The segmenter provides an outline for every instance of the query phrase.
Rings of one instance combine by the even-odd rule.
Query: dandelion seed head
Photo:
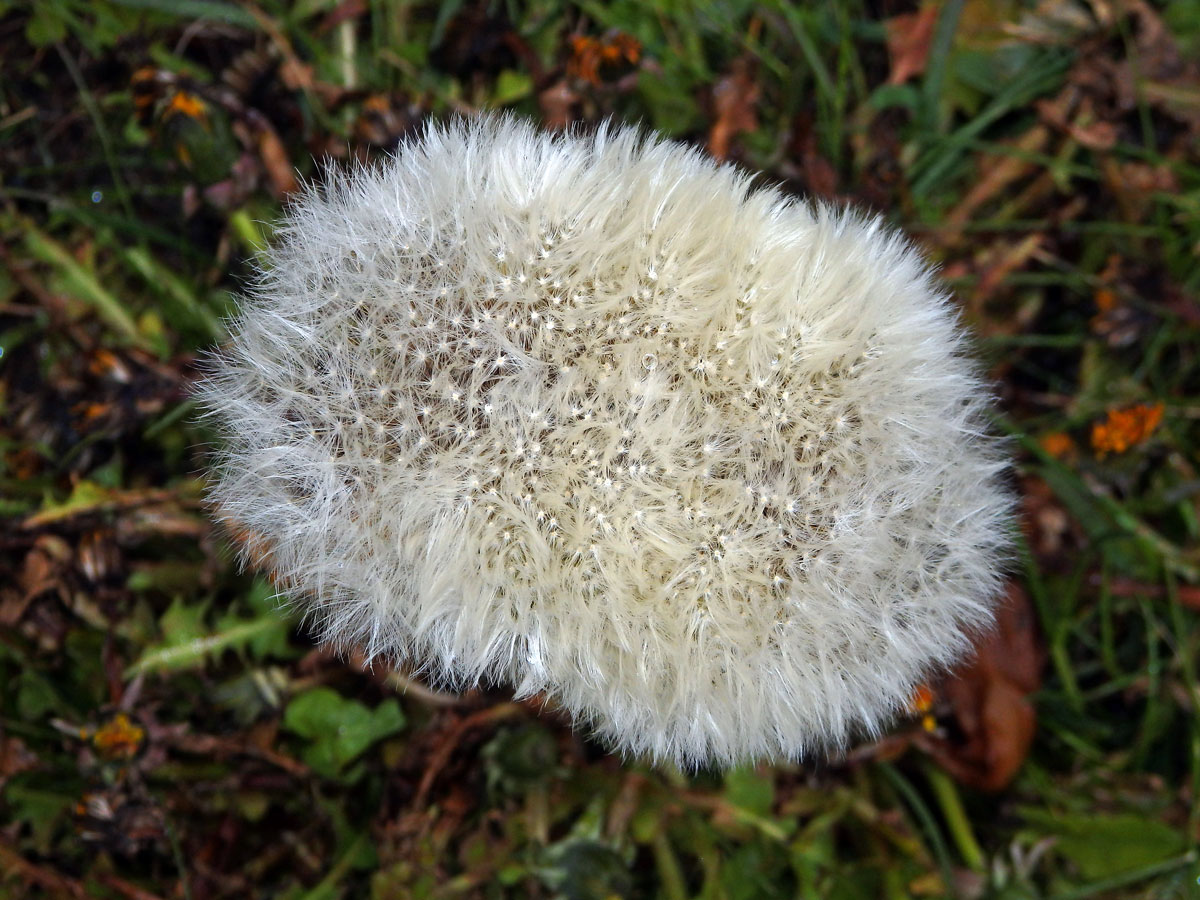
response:
[[[687,148],[612,126],[590,135],[547,135],[510,118],[487,117],[430,129],[379,168],[363,168],[310,189],[291,207],[224,348],[212,355],[198,395],[225,437],[213,467],[212,499],[222,516],[266,540],[279,589],[305,608],[323,639],[415,665],[440,682],[463,686],[485,679],[509,683],[521,697],[543,692],[618,751],[689,765],[798,757],[883,728],[931,671],[958,659],[991,616],[1010,513],[1001,449],[984,425],[988,400],[952,305],[913,246],[875,219],[826,205],[799,203]]]

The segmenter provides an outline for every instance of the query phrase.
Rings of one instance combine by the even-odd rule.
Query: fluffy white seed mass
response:
[[[798,756],[883,727],[932,669],[956,660],[990,619],[1009,515],[1001,454],[983,424],[988,401],[950,302],[912,246],[877,220],[828,206],[797,202],[687,148],[616,127],[590,135],[549,136],[511,119],[486,118],[430,129],[379,168],[362,168],[310,190],[292,206],[226,347],[212,357],[200,397],[224,434],[211,494],[222,515],[266,542],[279,590],[305,607],[327,641],[419,667],[442,683],[508,682],[521,697],[543,692],[620,751],[691,765]]]

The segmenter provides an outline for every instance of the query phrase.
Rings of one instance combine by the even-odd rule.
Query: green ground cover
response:
[[[384,0],[41,0],[0,3],[0,898],[613,898],[1177,898],[1200,896],[1200,692],[1200,453],[1200,2],[1129,0],[854,0],[810,4],[726,2],[414,3]],[[446,697],[409,676],[330,655],[273,603],[269,581],[232,563],[241,536],[214,528],[202,505],[204,428],[188,395],[199,351],[222,339],[223,321],[295,180],[385,153],[426,119],[501,107],[556,127],[611,118],[648,124],[796,192],[869,206],[921,241],[955,292],[998,386],[997,429],[1013,436],[1022,523],[1008,606],[976,658],[914,699],[913,716],[837,760],[682,775],[611,757],[553,713],[493,689]]]

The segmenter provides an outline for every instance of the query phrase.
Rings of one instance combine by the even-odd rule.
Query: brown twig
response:
[[[97,876],[98,881],[130,900],[162,900],[161,896],[145,890],[110,873],[104,873]]]
[[[466,734],[472,729],[516,716],[525,710],[520,703],[508,702],[480,710],[461,719],[433,754],[422,776],[412,805],[418,809],[423,807],[430,791],[440,772],[446,765]]]
[[[1143,596],[1157,598],[1168,596],[1168,590],[1165,586],[1147,584],[1128,578],[1115,578],[1108,581],[1107,590],[1110,595],[1116,597],[1128,597]],[[1200,586],[1192,585],[1176,585],[1175,596],[1182,605],[1195,609],[1200,609]],[[1094,586],[1103,588],[1104,582],[1100,574],[1093,574],[1088,581]]]

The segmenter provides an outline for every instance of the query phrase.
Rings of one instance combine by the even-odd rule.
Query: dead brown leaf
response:
[[[369,12],[369,6],[366,0],[341,0],[323,19],[318,27],[318,33],[324,34],[341,24],[359,17]]]
[[[1037,167],[1022,155],[1040,152],[1045,148],[1050,136],[1049,130],[1044,124],[1034,126],[1010,145],[1015,153],[994,156],[988,155],[980,159],[981,176],[958,204],[945,218],[945,224],[950,230],[942,240],[947,247],[961,237],[961,229],[970,222],[975,213],[993,198],[1002,194],[1010,185],[1031,173]]]
[[[580,99],[578,95],[568,84],[565,78],[558,81],[539,93],[538,100],[545,126],[552,130],[561,130],[567,127],[574,119],[574,109]]]
[[[893,85],[900,85],[925,72],[933,34],[940,11],[941,4],[937,2],[927,2],[916,12],[893,16],[885,21],[887,48],[890,60],[890,72],[887,83]]]
[[[1084,147],[1096,151],[1109,151],[1116,145],[1119,134],[1117,126],[1111,122],[1097,120],[1088,100],[1084,99],[1078,104],[1066,102],[1062,95],[1054,100],[1042,100],[1035,104],[1040,120],[1064,132]]]
[[[212,735],[188,733],[181,730],[161,733],[163,738],[173,749],[186,753],[219,759],[226,759],[233,756],[250,756],[276,767],[297,778],[305,778],[311,774],[309,767],[303,763],[265,746],[259,746],[253,739],[253,733],[250,740],[238,740]]]
[[[837,173],[833,166],[820,152],[813,117],[809,112],[802,112],[795,117],[792,128],[791,151],[797,167],[796,176],[803,180],[806,190],[813,195],[830,199],[835,197],[837,189]]]
[[[1153,165],[1133,160],[1121,162],[1107,156],[1102,163],[1101,168],[1105,183],[1116,200],[1125,222],[1138,223],[1144,220],[1155,202],[1154,194],[1176,192],[1179,187],[1178,178],[1167,164]]]
[[[940,685],[937,694],[947,701],[957,726],[955,736],[924,734],[917,740],[945,770],[964,784],[986,791],[1000,791],[1010,782],[1027,756],[1036,728],[1036,713],[1027,696],[1039,688],[1045,653],[1037,633],[1035,613],[1024,590],[1013,581],[997,616],[995,628],[979,643],[975,656],[957,669]]]
[[[258,152],[273,189],[277,197],[282,198],[296,191],[298,187],[295,171],[282,142],[274,128],[264,120],[257,123],[256,135]]]
[[[972,296],[972,302],[978,307],[985,303],[996,291],[1010,274],[1023,268],[1029,261],[1043,246],[1047,238],[1043,233],[1034,232],[1017,241],[994,248],[988,255],[986,262],[980,267],[979,278]]]
[[[1044,480],[1030,476],[1021,480],[1022,522],[1027,539],[1039,556],[1046,557],[1057,556],[1072,539],[1072,526],[1071,519],[1053,491]],[[1075,444],[1067,438],[1070,448]]]
[[[1090,577],[1089,581],[1093,586],[1105,589],[1112,597],[1137,597],[1166,598],[1171,595],[1167,588],[1161,585],[1149,584],[1126,578],[1115,578],[1106,580],[1096,573]],[[1192,609],[1200,610],[1200,585],[1177,584],[1173,591],[1175,599],[1181,604]]]
[[[1122,0],[1121,5],[1136,23],[1135,43],[1138,54],[1138,64],[1145,76],[1154,79],[1170,79],[1182,74],[1186,67],[1177,43],[1158,12],[1144,0]]]
[[[413,118],[409,106],[401,95],[390,93],[377,93],[369,96],[363,101],[361,112],[354,125],[354,135],[361,141],[380,147],[394,146],[399,139],[413,124]]]
[[[53,535],[41,535],[26,556],[17,582],[21,590],[19,597],[10,597],[0,610],[0,625],[11,626],[16,624],[24,614],[30,602],[45,593],[54,590],[65,603],[70,592],[66,580],[67,572],[73,561],[73,555],[70,545],[60,537]]]
[[[0,871],[7,877],[18,879],[30,885],[35,885],[52,898],[76,898],[84,900],[88,893],[82,884],[48,868],[40,866],[25,859],[4,840],[0,838]]]
[[[14,737],[8,737],[0,736],[0,787],[11,776],[35,769],[38,764],[38,758],[21,739]]]
[[[739,133],[756,130],[758,126],[756,107],[759,96],[759,87],[753,76],[752,67],[748,59],[740,58],[734,62],[729,73],[720,79],[712,89],[712,103],[714,119],[709,131],[708,150],[715,159],[722,160],[728,158],[731,142]]]

